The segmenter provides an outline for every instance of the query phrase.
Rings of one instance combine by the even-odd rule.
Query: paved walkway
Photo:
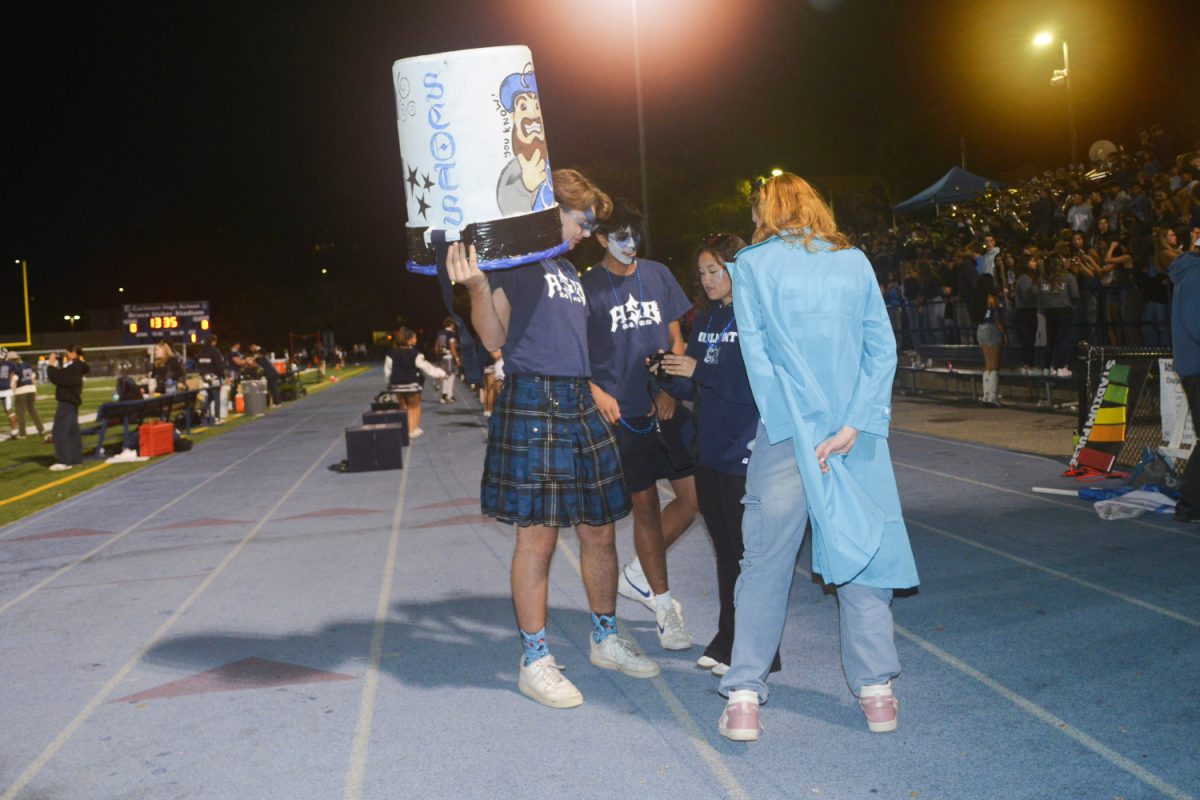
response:
[[[484,433],[477,403],[426,404],[423,437],[413,442],[404,471],[345,474],[326,469],[344,457],[342,429],[357,420],[377,388],[369,376],[350,381],[0,530],[0,800],[121,799],[620,797],[639,798],[1185,798],[1200,795],[1200,763],[1195,758],[1200,695],[1191,689],[1200,663],[1200,591],[1195,580],[1200,532],[1161,518],[1103,522],[1081,501],[1029,493],[1030,485],[1062,486],[1059,461],[915,433],[894,432],[892,442],[901,492],[923,582],[920,592],[894,603],[902,662],[900,731],[870,735],[839,671],[836,600],[808,578],[803,552],[763,740],[751,746],[726,742],[714,730],[722,704],[711,676],[693,667],[700,651],[665,653],[658,648],[651,615],[639,606],[620,606],[625,630],[664,666],[661,678],[637,681],[587,664],[588,622],[573,534],[564,534],[552,571],[549,632],[553,650],[587,700],[581,708],[553,712],[525,699],[515,688],[519,651],[507,585],[513,532],[478,515],[477,497]],[[671,552],[672,585],[696,640],[711,636],[717,617],[712,549],[699,522]],[[633,552],[628,519],[617,528],[623,558]]]

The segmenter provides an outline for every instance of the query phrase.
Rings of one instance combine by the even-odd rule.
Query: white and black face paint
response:
[[[632,232],[629,228],[624,228],[609,235],[608,240],[607,250],[619,263],[627,265],[632,263],[635,259],[640,237]]]

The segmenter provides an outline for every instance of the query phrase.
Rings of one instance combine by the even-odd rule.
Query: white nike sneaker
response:
[[[649,610],[657,614],[657,608],[655,602],[655,596],[642,571],[631,569],[630,565],[625,565],[622,569],[618,584],[618,595],[638,602]],[[672,604],[681,621],[683,620],[682,606],[677,599],[672,598]]]
[[[622,596],[640,603],[651,611],[655,611],[654,595],[642,570],[632,570],[629,565],[625,565],[622,569],[618,585],[618,594]]]
[[[667,650],[684,650],[689,649],[693,646],[693,642],[686,630],[679,612],[674,606],[668,609],[656,611],[656,619],[658,635],[661,646]]]
[[[528,697],[543,705],[554,708],[569,708],[581,705],[583,701],[581,693],[570,681],[561,674],[563,667],[557,665],[552,655],[547,655],[526,666],[521,658],[519,690]]]
[[[616,634],[609,634],[600,645],[590,638],[590,660],[593,665],[606,669],[615,670],[632,677],[643,678],[655,677],[660,674],[660,666],[652,659],[639,653],[632,642]]]

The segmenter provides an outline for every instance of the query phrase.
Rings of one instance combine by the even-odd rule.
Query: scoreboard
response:
[[[132,345],[156,342],[160,340],[192,344],[203,340],[211,330],[210,302],[206,301],[189,301],[183,302],[124,305],[121,309],[125,343]]]

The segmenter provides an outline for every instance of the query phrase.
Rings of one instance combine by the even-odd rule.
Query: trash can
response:
[[[244,397],[244,414],[251,416],[256,416],[265,414],[267,407],[267,388],[265,380],[245,380],[240,383],[242,393]]]

